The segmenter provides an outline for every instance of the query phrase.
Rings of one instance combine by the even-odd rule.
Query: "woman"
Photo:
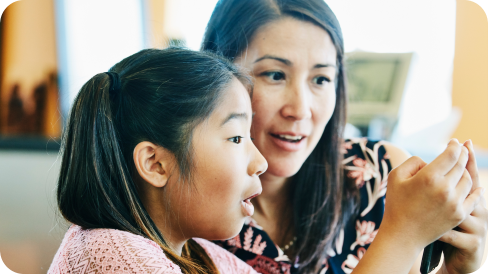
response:
[[[269,169],[261,178],[263,186],[263,194],[252,201],[256,209],[255,216],[246,223],[239,236],[219,243],[262,273],[360,273],[394,273],[419,272],[419,263],[413,264],[424,247],[444,234],[441,239],[453,246],[444,250],[446,258],[442,269],[443,273],[465,273],[475,271],[480,266],[488,214],[483,206],[467,207],[474,195],[480,195],[476,165],[470,141],[465,144],[466,149],[455,140],[451,141],[445,152],[428,166],[418,158],[411,158],[388,176],[389,171],[409,158],[406,153],[390,144],[362,139],[343,142],[342,136],[345,120],[346,102],[343,41],[339,23],[330,8],[321,0],[219,0],[207,27],[201,50],[217,51],[249,71],[254,76],[253,117],[252,133],[255,145],[268,161]],[[389,183],[387,208],[385,200],[387,178]],[[459,224],[460,231],[450,230]],[[440,212],[448,207],[456,210]],[[449,202],[446,197],[458,197]],[[441,182],[436,179],[442,177],[445,181]],[[465,165],[470,174],[464,172]]]
[[[225,250],[203,239],[191,238],[223,239],[235,236],[240,230],[246,217],[253,214],[253,207],[249,200],[262,192],[258,176],[266,170],[267,163],[250,140],[251,104],[247,88],[249,84],[247,77],[226,60],[209,54],[174,48],[162,50],[144,50],[126,58],[105,73],[97,74],[83,86],[74,102],[63,138],[61,168],[57,191],[58,206],[64,218],[73,224],[68,230],[48,272],[52,274],[59,273],[257,273],[247,265]]]

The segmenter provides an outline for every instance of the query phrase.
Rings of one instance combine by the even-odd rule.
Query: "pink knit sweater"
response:
[[[148,273],[153,274],[168,273],[182,274],[180,268],[165,256],[161,248],[153,241],[131,233],[113,229],[83,229],[79,226],[73,224],[67,232],[59,248],[49,269],[47,274],[54,274],[75,273],[79,274],[94,273],[102,274],[123,273]],[[210,242],[203,239],[193,238],[196,242],[202,246],[222,274],[257,274],[252,268],[229,252]]]

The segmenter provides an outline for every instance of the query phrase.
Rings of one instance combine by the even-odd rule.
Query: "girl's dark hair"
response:
[[[293,202],[294,229],[297,239],[294,253],[300,257],[300,272],[305,273],[316,272],[321,266],[328,250],[332,247],[333,241],[339,234],[345,223],[356,213],[359,196],[354,183],[350,181],[344,184],[343,177],[342,160],[343,156],[340,151],[345,123],[346,105],[346,92],[344,68],[343,62],[344,50],[342,33],[338,20],[326,3],[322,0],[220,0],[216,6],[207,27],[202,44],[202,50],[211,50],[217,52],[232,60],[244,53],[258,31],[267,24],[285,17],[291,17],[295,19],[312,23],[322,28],[329,34],[337,52],[336,106],[333,115],[328,123],[322,136],[317,145],[298,172],[291,178],[293,182],[293,188],[290,195]]]
[[[97,74],[82,87],[73,104],[63,136],[61,151],[62,155],[61,169],[57,189],[58,206],[63,216],[70,222],[78,225],[85,229],[96,228],[108,228],[121,230],[146,237],[158,243],[169,258],[181,268],[184,273],[218,273],[217,269],[205,252],[195,241],[189,240],[183,250],[183,255],[179,256],[170,249],[146,210],[138,193],[134,178],[136,170],[132,154],[136,145],[143,141],[148,141],[165,148],[174,154],[181,173],[185,180],[191,178],[192,162],[192,133],[195,126],[207,119],[215,108],[231,80],[237,78],[247,86],[246,76],[242,74],[227,60],[210,53],[198,52],[177,48],[170,48],[165,50],[151,49],[143,50],[124,59],[108,71],[119,74],[121,87],[117,92],[109,91],[112,81],[107,73]]]

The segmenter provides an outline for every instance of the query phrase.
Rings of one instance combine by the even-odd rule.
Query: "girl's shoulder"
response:
[[[202,246],[208,255],[212,260],[220,272],[220,273],[233,274],[231,273],[240,274],[258,274],[253,268],[237,257],[233,254],[221,247],[213,243],[203,239],[197,238],[192,238],[201,246]]]
[[[163,273],[171,273],[180,274],[182,273],[179,267],[166,257],[163,251],[155,242],[138,235],[127,232],[114,229],[84,229],[76,225],[71,225],[64,238],[56,254],[48,272],[49,274],[68,273],[74,272],[82,274],[95,272],[100,273],[152,273],[156,274]]]

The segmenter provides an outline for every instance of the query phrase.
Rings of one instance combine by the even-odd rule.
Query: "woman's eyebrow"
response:
[[[256,63],[263,60],[268,59],[276,60],[288,66],[293,66],[293,64],[290,60],[267,54],[262,57],[261,57],[254,61],[254,63]],[[314,65],[313,69],[328,67],[336,68],[337,67],[333,64],[329,64],[325,63],[327,64],[318,64]]]
[[[337,67],[333,64],[317,64],[312,68],[317,69],[315,68],[319,68],[330,67],[335,68]]]
[[[242,119],[247,120],[248,118],[248,117],[247,113],[230,113],[223,121],[220,126],[222,127],[222,126],[228,122],[233,119]]]
[[[283,63],[288,66],[293,66],[292,62],[290,60],[286,59],[271,55],[270,55],[267,54],[262,57],[261,57],[254,61],[254,63],[256,63],[263,60],[268,59],[276,60]]]

